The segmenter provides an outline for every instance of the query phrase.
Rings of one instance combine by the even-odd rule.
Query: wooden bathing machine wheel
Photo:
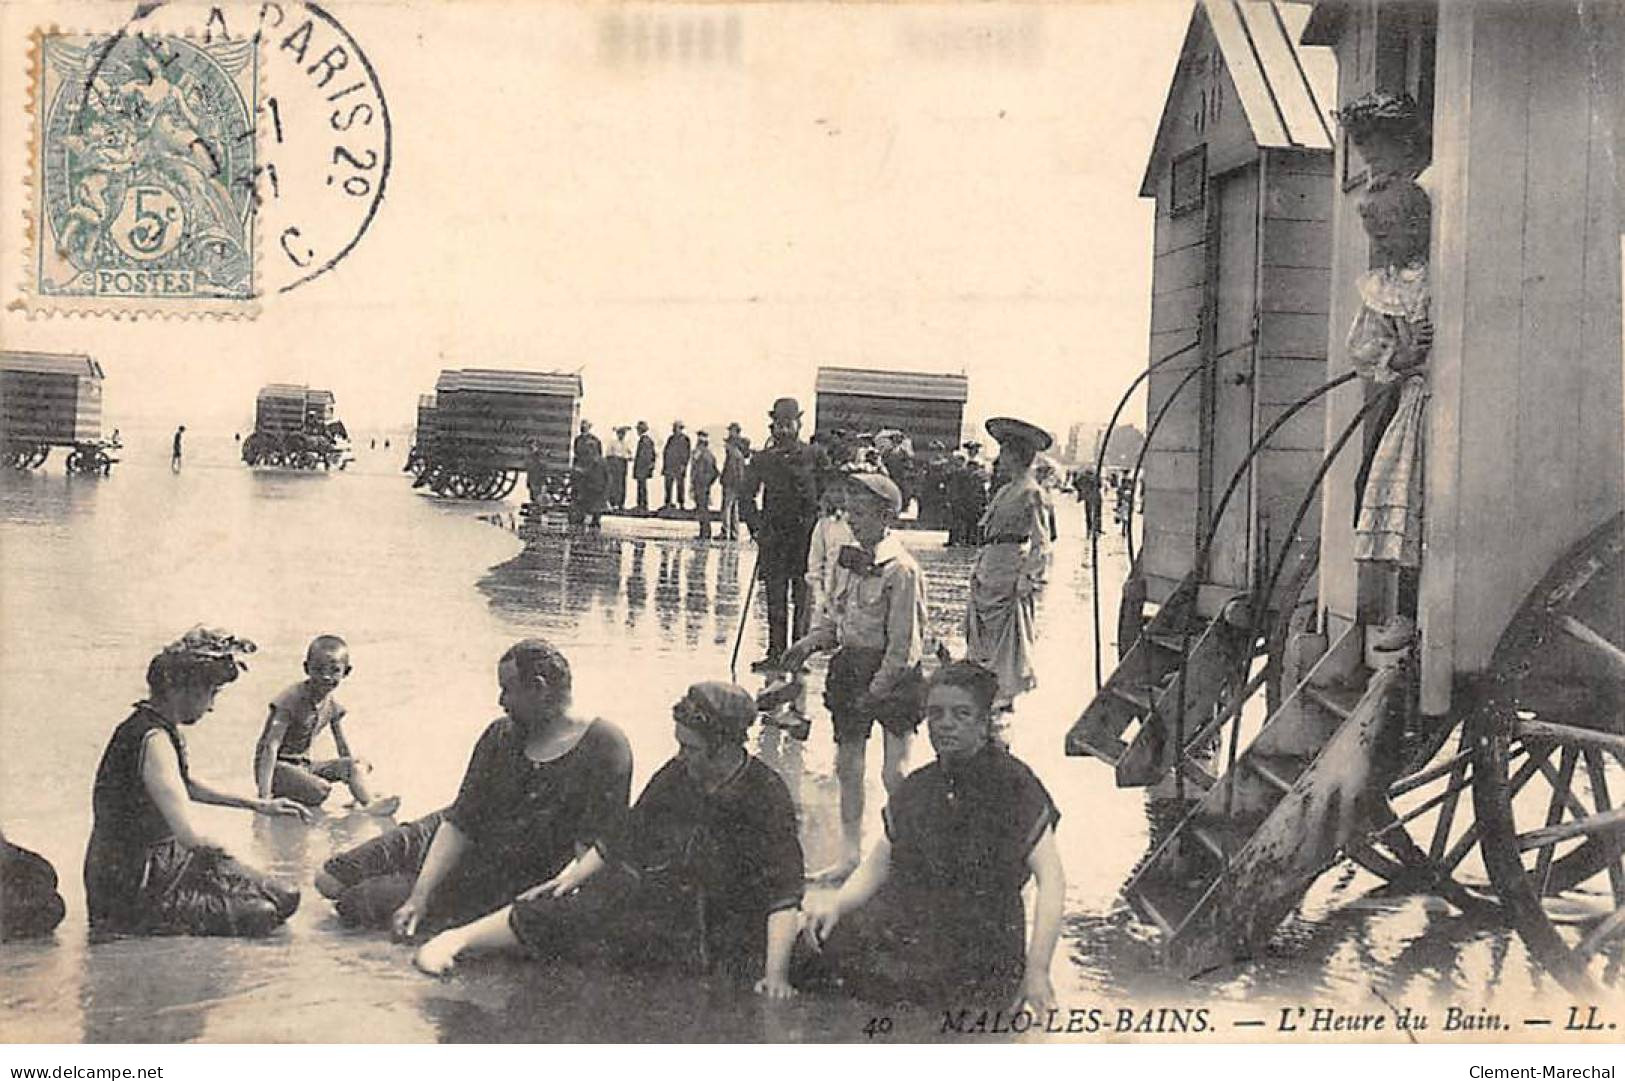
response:
[[[1581,991],[1595,981],[1615,982],[1625,967],[1619,947],[1625,927],[1625,808],[1613,802],[1625,793],[1625,548],[1625,527],[1617,515],[1568,552],[1529,594],[1501,637],[1486,674],[1464,689],[1462,708],[1429,730],[1400,733],[1402,719],[1395,715],[1387,752],[1403,762],[1373,831],[1348,849],[1353,860],[1385,879],[1437,893],[1465,909],[1499,906],[1500,918],[1519,933],[1538,962],[1570,991]]]
[[[14,441],[8,443],[5,448],[5,461],[8,467],[17,470],[27,470],[36,468],[44,463],[51,449],[48,444]]]
[[[423,470],[421,475],[427,477],[426,484],[435,495],[446,497],[477,500],[498,500],[504,498],[514,490],[518,483],[520,470],[492,468],[463,463],[437,464],[431,462]]]
[[[1497,644],[1488,678],[1479,689],[1464,732],[1470,744],[1473,800],[1484,863],[1509,918],[1538,960],[1572,991],[1584,990],[1595,977],[1612,983],[1621,973],[1620,932],[1625,929],[1625,808],[1613,802],[1625,795],[1625,585],[1622,575],[1625,530],[1618,515],[1577,546],[1530,593]]]

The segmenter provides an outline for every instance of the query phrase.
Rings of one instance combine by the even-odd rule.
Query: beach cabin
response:
[[[1459,682],[1483,671],[1521,598],[1571,545],[1621,509],[1625,469],[1621,408],[1620,186],[1625,14],[1617,3],[1587,0],[1565,5],[1326,0],[1315,5],[1301,42],[1336,52],[1338,106],[1374,89],[1410,94],[1432,129],[1432,158],[1423,182],[1432,199],[1432,318],[1436,332],[1430,360],[1425,495],[1425,547],[1420,588],[1422,713],[1439,716],[1450,710]],[[1330,637],[1381,608],[1376,582],[1356,568],[1351,551],[1357,459],[1342,455],[1324,484],[1320,594]],[[1355,281],[1372,260],[1356,207],[1366,182],[1359,157],[1340,140],[1335,163],[1328,377],[1349,369],[1341,345],[1360,304]],[[1368,389],[1355,382],[1328,398],[1326,432],[1342,429],[1361,407]]]
[[[425,394],[418,397],[414,441],[414,447],[421,448],[426,446],[433,440],[435,428],[435,416],[437,409],[437,400],[435,394]]]
[[[1379,411],[1389,393],[1352,376],[1347,340],[1361,300],[1360,276],[1375,266],[1361,212],[1374,168],[1339,138],[1328,195],[1333,226],[1326,377],[1339,381],[1326,402],[1318,590],[1306,593],[1313,616],[1270,653],[1282,691],[1251,740],[1237,726],[1223,773],[1189,776],[1190,799],[1123,888],[1133,909],[1160,931],[1167,962],[1192,974],[1258,954],[1313,880],[1346,857],[1382,879],[1431,892],[1477,918],[1485,877],[1531,955],[1572,995],[1619,980],[1618,936],[1625,931],[1625,817],[1613,801],[1625,787],[1625,604],[1625,359],[1621,331],[1621,111],[1625,104],[1625,8],[1613,0],[1564,4],[1325,0],[1315,5],[1301,42],[1336,51],[1338,109],[1384,110],[1393,127],[1368,141],[1404,202],[1372,208],[1421,220],[1406,175],[1429,197],[1428,274],[1425,280],[1432,339],[1424,358],[1420,453],[1397,451],[1388,461],[1421,464],[1422,551],[1415,594],[1390,564],[1355,561],[1354,513],[1363,459],[1390,425]],[[1131,764],[1109,715],[1092,702],[1068,746]],[[1151,731],[1165,742],[1201,750],[1192,717],[1169,709],[1172,693],[1158,695]],[[1207,704],[1207,675],[1193,646],[1174,682]],[[1138,643],[1104,689],[1135,692],[1118,674],[1150,649]],[[1408,328],[1422,324],[1419,306],[1403,312]]]
[[[271,435],[300,433],[306,430],[312,391],[304,385],[270,384],[261,388],[256,397],[254,431]],[[328,394],[328,419],[331,419],[332,396]],[[321,408],[318,402],[317,413],[319,418]]]
[[[934,440],[951,449],[961,443],[964,409],[968,396],[968,378],[959,374],[935,374],[836,367],[821,367],[816,376],[815,432],[827,438],[838,428],[852,434],[875,433],[885,429],[898,429],[910,438],[916,453],[923,453]]]
[[[449,369],[439,375],[434,396],[434,437],[426,451],[433,458],[456,457],[489,469],[517,470],[525,467],[532,442],[538,443],[548,467],[567,470],[584,387],[578,374],[482,369]]]
[[[1296,38],[1310,16],[1309,5],[1258,0],[1202,0],[1195,4],[1139,193],[1156,203],[1147,418],[1149,446],[1144,463],[1144,537],[1141,564],[1148,600],[1162,604],[1194,566],[1199,538],[1250,447],[1287,407],[1325,380],[1333,175],[1331,58],[1325,49],[1300,49]],[[1272,562],[1320,460],[1324,419],[1318,402],[1290,419],[1246,468],[1215,532],[1198,596],[1198,611],[1210,617],[1227,598],[1258,585],[1267,554]],[[1311,552],[1315,543],[1313,523],[1298,543]]]
[[[68,446],[100,440],[102,432],[102,368],[88,355],[6,351],[0,353],[0,440],[9,452],[28,450],[28,461],[36,455],[43,461],[44,451],[51,446]]]

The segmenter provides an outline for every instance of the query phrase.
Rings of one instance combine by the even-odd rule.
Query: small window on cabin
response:
[[[1347,192],[1363,186],[1367,179],[1367,167],[1345,132],[1340,130],[1339,135],[1341,147],[1342,174],[1341,181],[1342,190]]]
[[[1177,156],[1172,163],[1170,213],[1175,216],[1201,208],[1204,203],[1206,167],[1206,147],[1202,145]]]

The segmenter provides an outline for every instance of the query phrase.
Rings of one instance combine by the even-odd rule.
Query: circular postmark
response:
[[[259,188],[267,291],[286,292],[331,271],[362,239],[381,207],[391,165],[392,131],[389,112],[376,72],[369,58],[339,21],[317,4],[263,4],[256,29],[265,75],[260,117],[261,181]]]
[[[313,3],[214,4],[142,3],[124,26],[110,35],[48,35],[42,46],[47,74],[57,76],[42,118],[42,217],[55,263],[42,280],[112,296],[131,292],[245,300],[287,292],[331,272],[359,244],[381,208],[391,164],[392,127],[376,68],[350,33],[330,12]]]

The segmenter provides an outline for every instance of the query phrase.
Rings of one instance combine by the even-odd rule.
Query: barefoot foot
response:
[[[397,795],[391,795],[374,798],[370,803],[362,805],[359,809],[365,813],[373,816],[386,817],[392,816],[399,808],[401,804],[401,797]]]
[[[454,936],[446,933],[435,936],[421,946],[414,955],[413,962],[418,969],[426,974],[439,977],[448,973],[454,966],[461,946]]]

